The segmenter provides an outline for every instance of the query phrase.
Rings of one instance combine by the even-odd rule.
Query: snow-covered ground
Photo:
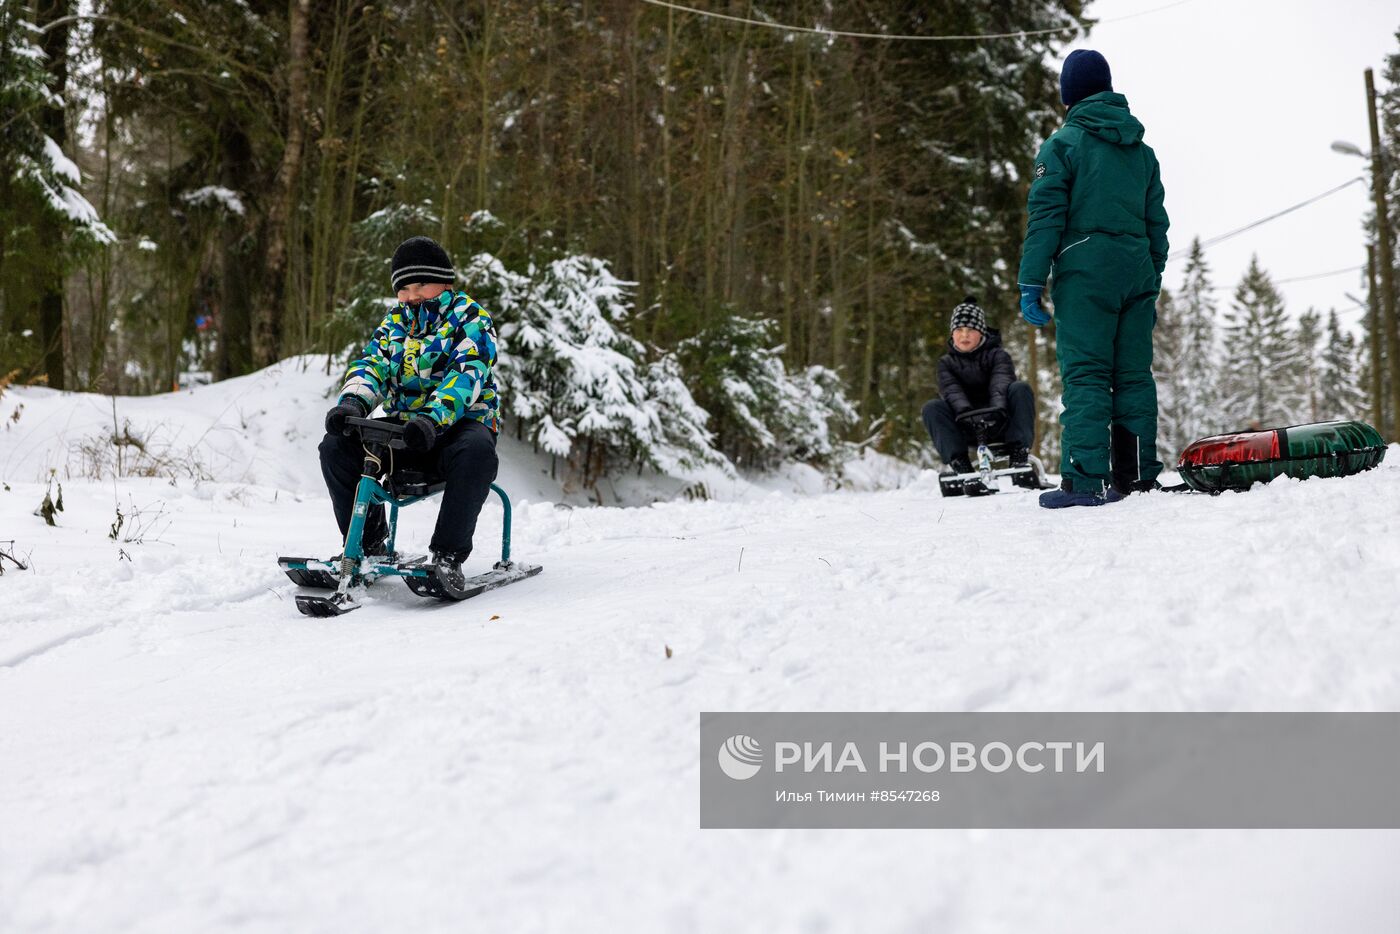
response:
[[[0,545],[33,565],[0,575],[0,931],[951,931],[1397,931],[1400,920],[1400,832],[699,831],[697,714],[712,710],[1400,710],[1400,449],[1377,470],[1352,479],[1291,482],[1217,498],[1152,494],[1099,510],[1044,511],[1026,494],[942,501],[933,474],[904,477],[901,489],[801,495],[736,482],[725,499],[603,509],[559,488],[524,444],[505,444],[502,483],[519,497],[515,552],[546,567],[542,576],[455,606],[423,603],[395,581],[377,583],[364,609],[338,621],[300,618],[275,556],[338,550],[314,455],[330,377],[291,364],[178,396],[115,400],[117,433],[128,420],[158,477],[112,479],[100,435],[113,427],[112,399],[12,388],[0,401]],[[53,529],[34,516],[53,468],[65,501]],[[427,542],[433,508],[404,512],[408,547]],[[488,504],[477,553],[489,555],[500,511]],[[108,536],[119,507],[126,517],[115,541]]]

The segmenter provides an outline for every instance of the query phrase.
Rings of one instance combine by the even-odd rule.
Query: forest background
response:
[[[790,459],[828,466],[864,447],[912,459],[929,456],[917,412],[932,395],[952,306],[976,294],[1038,396],[1038,452],[1058,456],[1054,327],[1036,333],[1017,318],[1016,285],[1028,170],[1038,145],[1063,120],[1053,57],[1094,23],[1082,0],[908,3],[722,0],[705,8],[741,18],[877,34],[982,36],[958,41],[881,41],[765,28],[626,0],[407,0],[395,3],[138,0],[0,0],[0,381],[139,395],[242,374],[298,354],[353,354],[383,314],[393,245],[413,233],[437,237],[456,259],[463,287],[497,315],[508,430],[539,445],[582,482],[641,463],[680,473],[701,464],[760,470]],[[1268,272],[1257,265],[1221,300],[1204,251],[1195,245],[1181,282],[1165,283],[1156,342],[1165,456],[1201,435],[1263,423],[1371,416],[1393,438],[1397,427],[1367,390],[1400,376],[1325,310],[1288,314]],[[1390,167],[1400,163],[1400,52],[1382,70],[1382,128]],[[1385,180],[1400,204],[1400,173]]]

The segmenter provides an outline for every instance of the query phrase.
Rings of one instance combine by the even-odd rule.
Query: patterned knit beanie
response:
[[[392,286],[395,293],[410,284],[443,284],[450,287],[454,284],[455,274],[451,261],[443,247],[429,237],[418,236],[407,239],[396,248],[391,265]]]
[[[964,298],[963,302],[955,307],[952,314],[950,329],[955,330],[959,328],[972,328],[984,334],[986,333],[986,322],[984,310],[979,307],[975,296],[969,295]]]

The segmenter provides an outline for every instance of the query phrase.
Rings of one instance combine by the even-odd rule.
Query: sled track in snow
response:
[[[109,624],[105,623],[99,623],[47,640],[32,648],[21,652],[5,660],[0,660],[0,669],[7,668],[13,669],[33,659],[41,656],[70,643],[98,633],[107,628]]]

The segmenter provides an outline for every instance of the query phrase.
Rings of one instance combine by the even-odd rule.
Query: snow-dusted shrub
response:
[[[704,465],[729,467],[724,458],[714,449],[706,411],[694,402],[675,357],[663,354],[649,360],[646,348],[623,329],[631,309],[631,284],[617,278],[602,259],[570,254],[541,266],[530,265],[524,272],[514,272],[491,254],[478,254],[462,267],[469,293],[493,313],[497,323],[499,359],[496,372],[508,416],[520,419],[523,434],[546,451],[565,460],[585,486],[592,486],[604,473],[642,464],[678,477]]]
[[[819,365],[790,373],[782,360],[782,348],[773,346],[774,323],[729,316],[680,345],[679,354],[692,381],[696,401],[717,419],[718,448],[736,464],[756,469],[768,469],[790,460],[821,464],[837,452],[839,434],[857,419],[838,373]]]
[[[392,255],[398,244],[409,237],[440,230],[440,221],[429,201],[413,204],[397,203],[376,211],[356,223],[352,235],[352,252],[350,260],[352,288],[347,301],[335,310],[331,319],[328,347],[338,350],[349,344],[357,354],[395,300],[390,277]]]
[[[0,199],[0,279],[7,326],[0,327],[0,376],[17,369],[24,374],[45,369],[45,334],[32,310],[52,283],[60,283],[82,258],[113,243],[115,236],[81,192],[82,180],[78,166],[46,131],[45,116],[63,104],[56,95],[39,34],[32,20],[33,4],[0,0],[0,172],[5,194]]]

